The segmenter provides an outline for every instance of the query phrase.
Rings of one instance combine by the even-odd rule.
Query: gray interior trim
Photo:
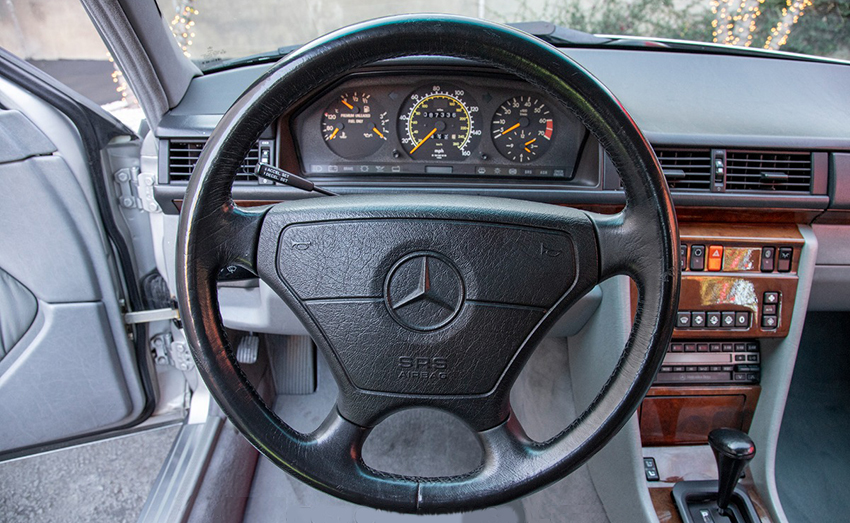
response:
[[[21,112],[14,110],[0,110],[0,163],[19,161],[33,156],[48,155],[56,151],[56,148],[45,135],[34,126]]]
[[[818,250],[818,240],[810,227],[802,225],[798,227],[805,241],[798,265],[798,285],[791,323],[787,337],[779,339],[766,339],[761,342],[762,390],[749,433],[758,450],[749,467],[758,490],[774,521],[784,523],[788,521],[782,508],[776,486],[775,463],[778,437],[806,315],[807,306]]]
[[[144,111],[146,117],[151,126],[155,127],[162,116],[170,107],[165,90],[161,84],[150,58],[118,2],[107,0],[83,0],[83,5],[110,52],[118,64]],[[144,33],[147,29],[139,28],[139,33]]]
[[[167,22],[162,17],[159,9],[151,9],[149,4],[135,0],[120,0],[118,1],[141,44],[150,60],[159,82],[165,92],[169,108],[175,107],[183,97],[193,77],[198,76],[202,74],[196,65],[184,55],[172,34]]]
[[[0,268],[0,358],[1,360],[21,338],[34,322],[38,308],[37,300],[30,290]]]
[[[197,493],[205,470],[214,450],[223,421],[219,416],[209,416],[205,423],[183,425],[142,509],[138,522],[143,523],[183,523],[188,516]]]
[[[850,226],[842,225],[831,225],[813,224],[812,229],[818,241],[817,265],[822,266],[827,265],[850,266]],[[850,172],[847,177],[850,178]]]
[[[664,52],[635,49],[575,49],[564,49],[564,53],[585,67],[616,95],[650,141],[657,143],[704,145],[719,147],[782,147],[850,150],[850,129],[845,124],[850,118],[850,99],[846,95],[846,87],[850,82],[850,65],[811,62],[777,58],[756,58],[703,53]],[[247,86],[269,68],[267,64],[210,74],[194,79],[184,102],[174,109],[174,115],[200,115],[223,114]],[[775,78],[806,78],[810,96],[800,99],[795,82],[776,82]],[[721,71],[735,82],[710,82],[704,80],[715,71]],[[470,66],[469,62],[428,58],[428,64]],[[421,64],[423,58],[391,60],[392,65]],[[785,111],[776,111],[776,100],[796,100]]]
[[[850,311],[850,227],[843,225],[824,225],[816,224],[811,227],[818,241],[817,263],[815,267],[810,298],[808,304],[808,311]]]
[[[850,311],[850,265],[819,265],[815,268],[808,308],[809,311]]]
[[[582,331],[568,340],[572,386],[576,408],[579,412],[590,404],[612,372],[625,346],[631,330],[631,302],[628,276],[618,276],[600,283],[604,298],[598,310]],[[636,414],[619,433],[588,462],[587,467],[600,498],[612,523],[657,522],[657,516],[645,484],[638,422]]]
[[[96,197],[89,178],[90,176],[82,142],[78,130],[68,118],[44,101],[3,78],[0,78],[0,101],[9,108],[20,111],[32,125],[48,139],[54,145],[55,151],[62,151],[62,156],[78,181],[84,193],[89,206],[96,216],[98,212]],[[106,245],[106,236],[102,234],[104,245]]]
[[[838,209],[850,209],[850,154],[843,154],[838,153],[830,155],[830,192],[832,199],[831,207]]]
[[[84,434],[107,427],[120,425],[133,415],[134,406],[115,350],[103,303],[54,304],[40,303],[35,325],[0,363],[0,452],[7,451]],[[81,324],[91,328],[80,329]]]
[[[3,245],[8,247],[0,250],[0,266],[29,289],[40,299],[52,303],[94,301],[103,299],[102,283],[98,278],[100,270],[109,275],[102,252],[101,236],[79,186],[61,157],[55,156],[29,158],[22,162],[0,164],[0,184],[3,188],[2,204],[0,208],[0,221]]]

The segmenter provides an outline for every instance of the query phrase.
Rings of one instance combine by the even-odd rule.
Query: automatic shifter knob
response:
[[[718,468],[718,493],[717,504],[721,514],[725,514],[733,493],[743,469],[754,456],[756,451],[754,443],[746,433],[735,429],[720,428],[712,431],[708,437],[708,441],[714,453]]]

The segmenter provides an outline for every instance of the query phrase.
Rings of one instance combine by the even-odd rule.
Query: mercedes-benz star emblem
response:
[[[464,297],[464,285],[459,271],[450,260],[440,254],[428,252],[420,252],[407,255],[397,262],[389,272],[385,286],[385,297],[390,313],[398,323],[408,328],[420,331],[430,331],[444,326],[451,322],[460,310]]]

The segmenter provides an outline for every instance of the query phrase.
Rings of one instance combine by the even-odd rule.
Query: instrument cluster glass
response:
[[[426,174],[471,176],[571,178],[586,131],[574,116],[543,93],[519,80],[494,76],[436,76],[432,78],[414,75],[385,77],[364,75],[330,90],[294,119],[293,136],[299,144],[299,156],[304,174],[380,174],[389,175]]]

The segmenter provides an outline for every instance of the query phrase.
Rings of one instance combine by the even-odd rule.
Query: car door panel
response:
[[[6,272],[0,269],[0,361],[22,337],[34,322],[38,309],[37,300],[30,290]]]
[[[0,110],[0,256],[0,332],[2,336],[0,368],[0,456],[124,426],[138,419],[146,400],[134,353],[122,323],[111,256],[104,245],[101,220],[92,208],[79,179],[75,176],[58,147],[20,110]]]

